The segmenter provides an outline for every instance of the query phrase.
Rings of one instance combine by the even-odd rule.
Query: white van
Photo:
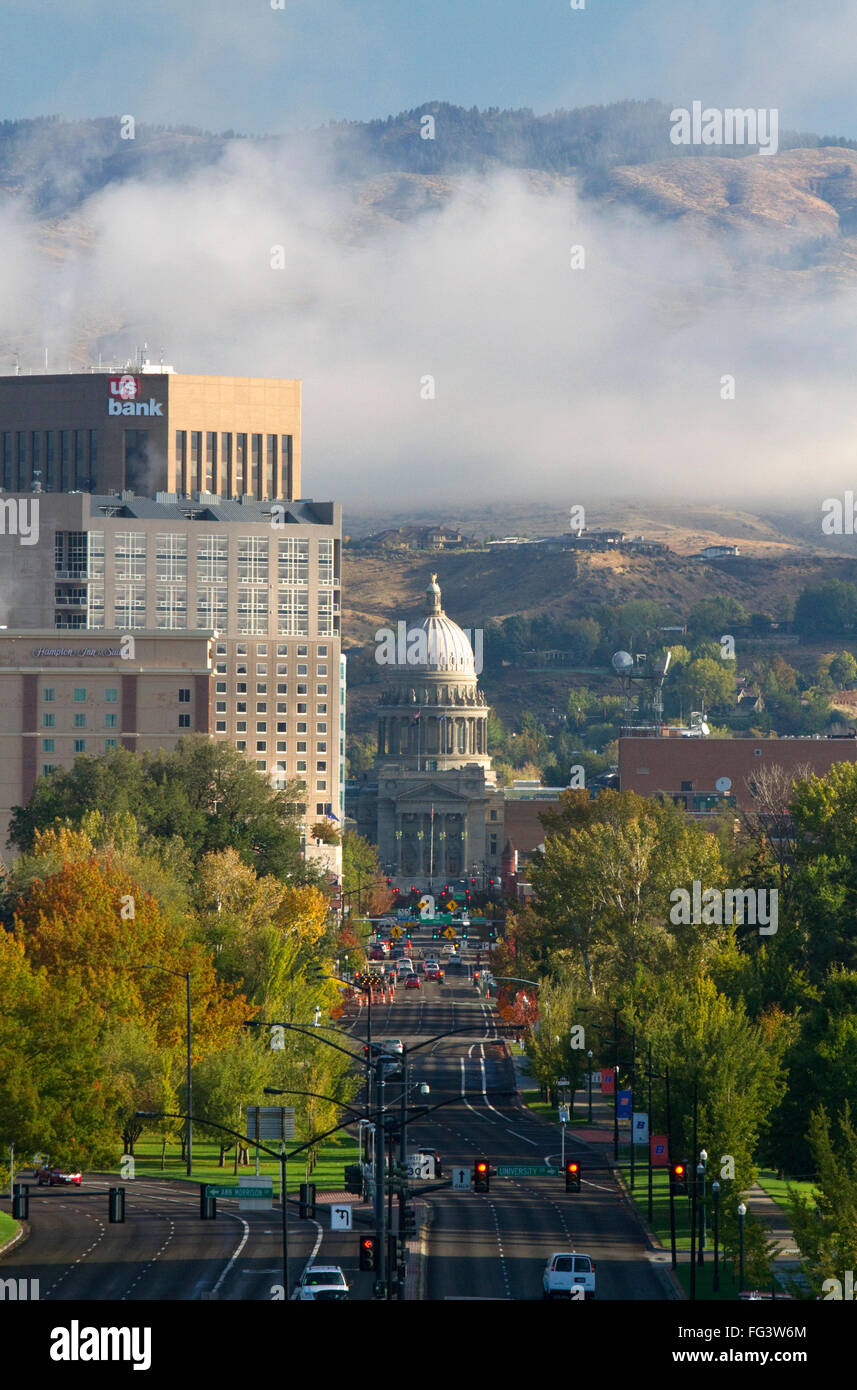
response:
[[[572,1251],[554,1253],[547,1261],[543,1276],[543,1298],[595,1299],[595,1263],[589,1255]]]

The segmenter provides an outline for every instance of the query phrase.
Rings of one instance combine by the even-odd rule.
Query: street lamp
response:
[[[701,1183],[701,1202],[699,1236],[699,1264],[703,1264],[703,1250],[705,1245],[707,1220],[706,1213],[706,1179],[708,1155],[707,1150],[703,1147],[700,1151]]]
[[[699,1223],[697,1257],[697,1265],[702,1266],[704,1262],[703,1253],[704,1229],[704,1216],[705,1164],[700,1161],[696,1169],[696,1177],[700,1194],[699,1211]]]
[[[737,1210],[739,1221],[739,1295],[743,1291],[744,1279],[744,1225],[747,1209],[743,1200],[738,1206]]]
[[[719,1207],[720,1183],[716,1178],[712,1184],[712,1191],[714,1206],[713,1214],[714,1232],[714,1261],[713,1290],[718,1291],[720,1286],[719,1279]]]
[[[143,970],[159,970],[185,979],[186,983],[186,1065],[187,1113],[186,1174],[189,1179],[192,1175],[192,1083],[191,1060],[191,1019],[190,974],[189,970],[184,972],[153,964],[145,964],[138,967]]]
[[[587,1053],[588,1065],[588,1123],[592,1125],[592,1073],[593,1053],[590,1048]]]

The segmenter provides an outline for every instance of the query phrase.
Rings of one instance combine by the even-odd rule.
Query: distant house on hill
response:
[[[437,551],[453,549],[478,544],[475,538],[466,536],[456,529],[439,526],[424,526],[410,525],[387,529],[370,535],[354,542],[357,547],[369,549],[398,549],[424,551]]]
[[[740,554],[738,546],[734,545],[717,544],[705,547],[698,553],[690,557],[694,559],[702,559],[706,560],[737,556]]]

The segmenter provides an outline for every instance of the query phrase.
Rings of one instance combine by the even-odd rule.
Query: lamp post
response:
[[[713,1290],[718,1291],[720,1286],[719,1279],[719,1206],[720,1184],[716,1178],[712,1185],[713,1204],[714,1246],[714,1257]]]
[[[739,1295],[743,1291],[744,1281],[744,1225],[747,1209],[743,1200],[738,1206],[737,1210],[739,1221]]]
[[[192,1080],[191,1057],[191,1009],[190,986],[190,971],[184,972],[161,966],[150,964],[143,964],[139,968],[145,970],[159,970],[185,979],[186,983],[186,1081],[187,1099],[186,1108],[187,1112],[186,1147],[186,1174],[189,1179],[192,1174]]]
[[[593,1053],[590,1048],[587,1053],[588,1065],[588,1123],[592,1125],[592,1073]]]
[[[703,1253],[706,1235],[706,1178],[708,1154],[704,1147],[699,1154],[700,1161],[697,1171],[700,1181],[701,1196],[700,1213],[698,1260],[699,1265],[703,1265]]]

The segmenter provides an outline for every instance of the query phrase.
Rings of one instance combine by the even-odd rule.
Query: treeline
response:
[[[560,810],[544,813],[545,846],[528,867],[534,896],[526,910],[516,910],[494,967],[495,973],[540,980],[537,1027],[529,1033],[528,1051],[539,1083],[552,1086],[560,1074],[579,1082],[591,1046],[597,1066],[612,1066],[617,1035],[621,1086],[634,1085],[641,1109],[649,1054],[654,1073],[652,1133],[667,1132],[663,1077],[668,1066],[672,1085],[673,1158],[691,1158],[692,1090],[699,1091],[699,1145],[734,1175],[722,1178],[725,1244],[735,1249],[738,1201],[764,1166],[821,1183],[817,1210],[800,1206],[794,1226],[817,1290],[823,1277],[841,1278],[857,1257],[857,1181],[849,1103],[857,1093],[857,856],[853,830],[857,767],[842,762],[825,778],[810,777],[793,785],[778,768],[759,780],[754,809],[736,824],[731,811],[711,834],[670,808],[630,794],[565,792]],[[675,889],[692,892],[694,881],[716,894],[728,889],[778,894],[775,930],[768,934],[710,911],[694,926],[674,919]],[[769,1281],[763,1234],[757,1227],[749,1236],[751,1279]],[[502,1008],[512,1014],[523,1005],[508,985]],[[632,1049],[636,1049],[636,1075],[631,1078]]]
[[[265,1030],[246,1029],[245,1019],[299,1024],[333,1018],[341,1011],[336,961],[347,952],[353,969],[363,962],[360,941],[347,923],[341,930],[330,910],[330,888],[301,856],[297,816],[300,788],[272,789],[234,747],[191,735],[172,752],[149,757],[116,750],[99,758],[79,757],[72,768],[39,780],[28,805],[15,811],[12,839],[21,852],[4,872],[0,886],[0,978],[4,997],[0,1020],[0,1139],[14,1143],[21,1162],[37,1151],[78,1167],[113,1166],[122,1152],[132,1153],[142,1128],[135,1111],[182,1112],[185,1096],[185,971],[190,977],[195,1114],[243,1133],[246,1106],[265,1103],[264,1087],[350,1098],[357,1083],[346,1056],[287,1029],[275,1048]],[[337,1122],[336,1106],[296,1094],[289,1098],[305,1135],[318,1133]],[[184,1144],[184,1122],[167,1118],[147,1125],[167,1144]],[[200,1120],[198,1133],[223,1142],[220,1159],[233,1142]],[[363,879],[373,865],[362,855]],[[348,864],[362,846],[351,844]],[[233,1148],[235,1165],[246,1157]]]

